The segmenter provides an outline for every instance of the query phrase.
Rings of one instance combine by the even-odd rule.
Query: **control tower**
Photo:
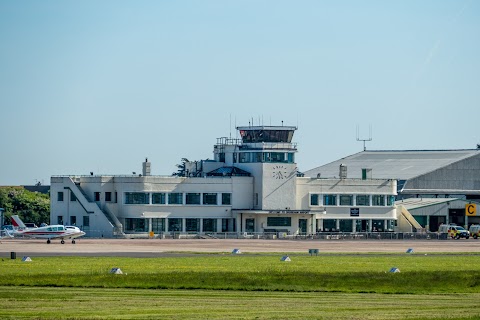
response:
[[[249,172],[254,178],[254,189],[253,210],[287,210],[296,208],[295,198],[296,190],[295,178],[297,174],[297,166],[295,162],[296,144],[292,140],[296,127],[290,126],[245,126],[237,128],[241,139],[226,139],[215,148],[215,160],[224,162],[226,166],[233,166]]]

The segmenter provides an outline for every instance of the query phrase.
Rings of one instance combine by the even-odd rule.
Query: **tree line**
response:
[[[32,192],[27,190],[22,187],[0,187],[0,208],[4,208],[4,221],[1,221],[1,224],[11,224],[11,219],[9,218],[13,215],[19,215],[24,222],[32,222],[38,225],[42,223],[50,223],[50,195],[36,192]]]

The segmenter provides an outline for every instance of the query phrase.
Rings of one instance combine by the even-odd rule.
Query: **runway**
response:
[[[450,240],[285,240],[219,239],[104,239],[78,238],[75,245],[68,241],[62,245],[58,239],[47,245],[46,240],[30,239],[5,239],[0,240],[0,257],[10,257],[10,252],[16,252],[17,256],[117,256],[142,257],[155,257],[196,254],[201,253],[231,253],[234,248],[240,249],[242,253],[308,253],[308,249],[319,249],[320,254],[331,253],[405,253],[408,248],[413,248],[415,253],[480,253],[480,240],[468,239]]]

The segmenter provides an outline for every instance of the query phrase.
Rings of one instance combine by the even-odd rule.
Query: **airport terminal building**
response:
[[[404,227],[411,230],[412,226],[405,217],[396,211],[397,180],[390,178],[373,178],[368,167],[353,169],[342,163],[337,166],[335,176],[327,177],[319,173],[310,175],[299,172],[295,160],[297,146],[292,140],[297,127],[283,126],[252,126],[238,127],[239,139],[223,137],[218,138],[213,150],[213,160],[189,161],[184,158],[178,174],[170,176],[151,176],[151,164],[146,158],[142,165],[142,173],[129,175],[75,175],[55,176],[51,177],[51,224],[77,225],[90,237],[107,237],[152,233],[159,236],[178,236],[192,234],[215,236],[233,234],[246,236],[261,233],[270,233],[280,235],[314,234],[323,231],[363,232],[380,231],[397,231]]]

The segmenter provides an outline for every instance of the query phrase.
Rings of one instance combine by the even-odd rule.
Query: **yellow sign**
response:
[[[476,204],[468,204],[465,206],[466,216],[476,216]]]

